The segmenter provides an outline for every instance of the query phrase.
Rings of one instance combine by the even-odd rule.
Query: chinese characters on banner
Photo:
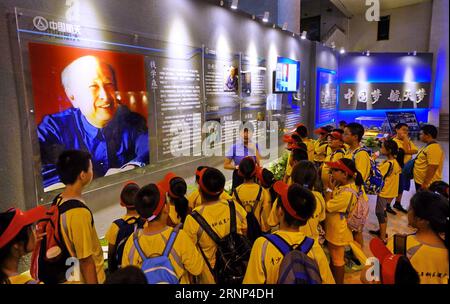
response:
[[[422,108],[429,108],[430,83],[350,83],[345,83],[340,85],[340,91],[339,110],[360,110],[381,109]]]

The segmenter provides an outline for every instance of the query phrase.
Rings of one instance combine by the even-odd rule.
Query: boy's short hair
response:
[[[339,121],[339,126],[343,125],[345,127],[347,124],[347,122],[343,120]]]
[[[302,149],[303,148],[299,149],[293,149],[291,152],[291,156],[294,161],[297,161],[308,160],[308,154],[306,149]]]
[[[78,150],[66,150],[60,154],[56,165],[56,169],[62,183],[66,185],[70,185],[74,184],[77,180],[78,176],[83,172],[88,172],[90,162],[92,158],[89,152]]]
[[[409,128],[407,124],[405,123],[399,123],[395,125],[394,129],[397,130],[402,129],[400,128],[405,127]]]
[[[346,128],[348,128],[351,134],[354,136],[356,135],[358,139],[358,143],[359,142],[361,141],[363,137],[365,132],[364,128],[361,124],[357,123],[350,123],[346,125]]]
[[[429,187],[429,191],[437,193],[447,198],[448,200],[449,196],[449,184],[443,181],[434,181]]]
[[[308,135],[308,130],[306,126],[302,125],[297,127],[296,131],[302,138],[306,138]]]
[[[160,197],[160,193],[158,187],[154,184],[149,184],[142,187],[137,193],[135,197],[135,206],[136,210],[141,217],[146,219],[150,218],[155,210],[158,206],[159,201]],[[158,220],[161,214],[161,213],[154,219]]]
[[[200,186],[200,190],[204,198],[208,201],[213,201],[218,200],[224,189],[226,180],[222,172],[218,169],[209,167],[206,170],[203,175],[202,182],[203,184],[209,192],[220,193],[216,195],[211,195],[202,191]]]
[[[112,274],[108,275],[105,281],[105,284],[148,284],[148,282],[145,275],[140,268],[130,265],[116,271]]]
[[[135,206],[135,198],[140,188],[136,183],[132,182],[125,184],[120,194],[120,198],[122,203],[124,204],[126,208],[134,208]]]
[[[433,125],[429,124],[426,124],[421,127],[422,132],[426,135],[430,135],[433,139],[437,138],[438,132],[437,128]]]

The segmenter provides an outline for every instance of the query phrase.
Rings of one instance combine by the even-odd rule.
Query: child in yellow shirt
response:
[[[149,283],[175,283],[187,284],[191,282],[190,276],[197,276],[203,271],[204,265],[204,261],[201,255],[185,231],[167,226],[167,222],[170,208],[167,202],[166,197],[168,191],[165,187],[165,182],[157,184],[149,184],[141,188],[137,194],[135,200],[136,209],[140,216],[147,221],[143,229],[136,230],[126,243],[123,254],[122,261],[122,267],[133,265],[137,266],[143,270]],[[169,265],[165,264],[166,274],[165,282],[157,281],[157,272],[161,271],[162,267],[149,267],[148,260],[157,256],[169,258]]]
[[[326,127],[320,127],[314,131],[314,133],[319,135],[319,137],[315,142],[315,147],[314,151],[315,151],[314,161],[318,169],[320,167],[325,159],[329,151],[329,149],[327,139],[328,134],[331,132],[330,128]]]
[[[331,259],[331,268],[334,277],[337,284],[343,284],[345,271],[345,246],[350,245],[353,241],[353,236],[352,232],[347,225],[347,215],[350,214],[355,207],[358,199],[351,191],[358,193],[362,190],[363,183],[361,175],[356,169],[354,162],[348,159],[343,158],[335,162],[326,163],[331,170],[332,176],[330,184],[331,188],[326,189],[326,197],[325,195],[327,213],[325,223],[325,237],[328,243]],[[365,196],[365,193],[360,194]]]
[[[308,138],[308,131],[307,127],[300,123],[296,126],[295,131],[295,132],[299,134],[302,141],[302,142],[306,144],[307,148],[308,160],[310,161],[314,161],[315,140]]]
[[[32,278],[29,272],[20,274],[19,269],[20,259],[34,250],[37,240],[36,232],[33,224],[46,217],[46,207],[40,206],[24,212],[22,210],[14,208],[0,214],[0,284],[39,284],[39,281]]]
[[[180,224],[184,223],[186,217],[188,213],[190,213],[189,203],[185,196],[187,189],[187,185],[184,179],[175,175],[174,173],[170,172],[164,177],[163,183],[165,184],[164,186],[168,191],[169,206],[170,208],[168,220],[168,226],[174,227]]]
[[[184,224],[183,229],[202,253],[207,264],[199,278],[199,283],[208,284],[212,284],[216,282],[217,276],[215,272],[217,245],[213,240],[200,225],[198,221],[192,216],[195,211],[201,216],[218,236],[220,238],[227,236],[231,232],[230,217],[231,204],[234,204],[235,210],[236,230],[237,234],[246,235],[247,231],[246,210],[239,204],[235,204],[233,200],[225,201],[220,199],[220,195],[224,190],[225,182],[225,178],[222,172],[214,168],[203,168],[199,173],[199,177],[198,181],[200,194],[203,202],[200,206],[196,207],[191,214],[187,216]]]
[[[253,241],[263,233],[269,232],[270,228],[267,223],[267,219],[266,215],[268,214],[271,207],[271,202],[270,193],[264,189],[261,185],[258,185],[255,181],[256,174],[258,170],[256,163],[252,157],[245,157],[239,165],[238,174],[244,178],[244,183],[233,190],[232,198],[241,205],[243,206],[247,213],[247,236],[252,243]]]
[[[202,198],[200,194],[199,189],[197,188],[188,196],[189,210],[192,210],[202,204]],[[233,198],[227,193],[228,192],[223,191],[220,196],[221,201],[222,200],[229,200]],[[195,174],[196,182],[198,185],[199,172],[203,169],[208,167],[206,166],[200,166],[196,169]]]
[[[449,203],[447,199],[439,194],[427,191],[419,191],[411,199],[408,214],[408,224],[417,229],[415,234],[404,237],[403,246],[394,246],[394,238],[390,239],[387,246],[392,252],[395,247],[402,247],[406,249],[402,252],[394,252],[405,255],[410,259],[412,265],[419,275],[421,284],[448,284],[449,276],[449,259],[448,248],[449,238],[448,234],[449,216]]]
[[[401,170],[400,166],[395,158],[398,152],[398,148],[397,143],[393,140],[387,140],[382,143],[381,152],[388,160],[382,162],[378,167],[384,179],[384,185],[377,197],[376,208],[376,214],[379,225],[379,230],[370,230],[369,232],[378,236],[386,243],[387,241],[387,236],[386,232],[387,228],[387,217],[386,208],[392,201],[392,200],[398,196],[399,181]]]
[[[344,142],[343,141],[343,130],[338,129],[334,129],[328,136],[328,145],[330,149],[330,153],[326,155],[325,161],[322,165],[320,172],[321,172],[321,178],[324,189],[325,188],[329,187],[330,171],[325,162],[334,162],[344,157],[345,153],[343,146]]]
[[[281,198],[278,200],[277,213],[280,224],[280,229],[274,233],[275,237],[280,238],[290,246],[302,244],[307,240],[311,240],[299,231],[301,226],[306,225],[309,218],[313,215],[315,208],[315,199],[313,194],[308,190],[297,184],[289,186],[281,181],[275,183],[274,188]],[[253,245],[243,284],[271,284],[282,283],[279,276],[280,266],[284,258],[283,254],[271,240],[267,237],[259,237]],[[315,261],[318,267],[318,273],[321,283],[326,284],[333,284],[334,282],[325,254],[319,244],[314,240],[311,248],[306,252],[307,256]]]
[[[318,177],[318,174],[315,166],[313,162],[302,160],[294,167],[292,174],[292,182],[300,185],[306,188],[312,192],[315,198],[316,203],[316,207],[314,211],[313,216],[309,218],[306,224],[300,227],[300,231],[308,237],[314,238],[319,243],[319,238],[323,231],[321,224],[325,219],[326,213],[325,202],[322,194],[318,192],[313,190],[315,183]]]
[[[108,242],[108,271],[111,273],[116,271],[121,265],[123,250],[125,243],[130,235],[137,229],[143,227],[144,221],[140,219],[135,207],[134,200],[136,195],[140,188],[139,185],[132,181],[125,184],[120,194],[120,205],[126,209],[126,214],[120,218],[114,221],[106,233],[105,238]]]

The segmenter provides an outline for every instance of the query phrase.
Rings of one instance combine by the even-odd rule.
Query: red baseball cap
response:
[[[325,127],[321,127],[315,130],[314,131],[315,134],[325,134],[329,133],[327,129]]]
[[[164,190],[166,192],[173,198],[179,198],[179,196],[175,195],[171,190],[170,184],[172,180],[173,179],[178,177],[175,173],[171,172],[170,172],[166,174],[163,180],[159,182],[159,184]]]
[[[375,257],[379,260],[381,268],[381,276],[383,284],[395,284],[395,279],[397,267],[399,261],[402,255],[398,254],[393,254],[379,238],[373,238],[370,242],[370,248]]]
[[[296,125],[294,129],[291,130],[291,132],[296,132],[297,128],[305,125],[302,123],[300,123]]]
[[[327,135],[333,138],[333,139],[337,139],[343,141],[343,135],[340,133],[336,131],[330,133]]]
[[[338,161],[334,162],[325,162],[327,166],[331,169],[338,169],[343,171],[347,173],[352,176],[355,175],[355,172],[354,172],[346,166],[343,161],[339,159]]]
[[[277,181],[273,186],[274,191],[280,195],[283,206],[288,213],[294,218],[298,220],[305,221],[307,221],[305,219],[298,215],[291,205],[288,198],[288,193],[290,186],[285,183],[281,181]]]
[[[23,211],[19,209],[14,208],[9,210],[8,212],[13,212],[14,215],[12,220],[4,232],[0,236],[0,249],[6,245],[17,236],[18,233],[25,227],[45,218],[47,215],[47,209],[43,206],[39,206],[34,208],[27,211]]]

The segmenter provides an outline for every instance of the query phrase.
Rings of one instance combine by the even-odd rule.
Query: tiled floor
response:
[[[124,211],[117,203],[111,206],[95,212],[96,228],[99,236],[103,236],[111,223],[113,219],[120,217]],[[372,237],[368,232],[368,230],[377,229],[378,225],[375,213],[375,208],[376,196],[369,196],[370,211],[368,223],[366,225],[364,233],[364,247],[363,249],[367,256],[372,256],[369,247],[369,243]],[[388,214],[388,228],[387,232],[389,236],[400,232],[405,233],[412,231],[407,224],[407,214],[398,213],[395,216]],[[447,182],[449,181],[448,163],[449,159],[449,147],[448,142],[442,142],[441,144],[445,152],[445,160],[443,172],[443,180]],[[360,284],[360,272],[356,272],[354,273],[347,273],[345,277],[345,283],[352,284]],[[409,208],[409,201],[414,192],[414,185],[412,185],[410,192],[405,192],[403,198],[402,203],[405,208]],[[188,185],[194,184],[194,176],[184,176]],[[231,181],[231,171],[223,172],[230,183]],[[215,167],[223,171],[223,163],[219,162]],[[268,161],[262,163],[267,166]],[[423,144],[416,143],[419,147]]]

